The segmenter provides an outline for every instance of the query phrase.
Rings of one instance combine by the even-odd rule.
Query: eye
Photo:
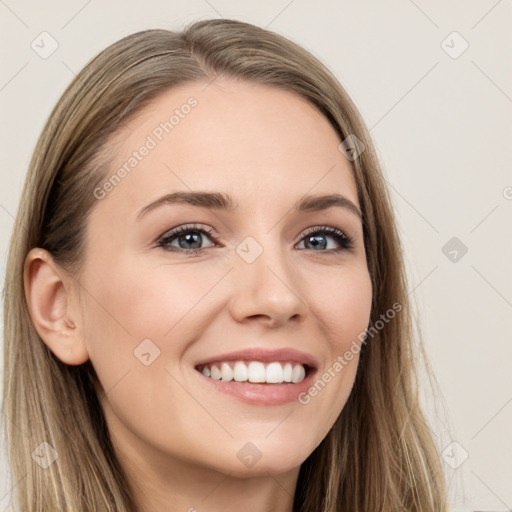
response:
[[[328,252],[326,253],[339,252],[345,250],[350,250],[354,248],[354,243],[351,237],[340,230],[339,229],[327,226],[315,227],[308,230],[299,243],[301,243],[305,240],[307,244],[310,244],[316,252]],[[340,248],[326,247],[329,245],[327,241],[329,238],[334,239]],[[332,249],[326,251],[325,249]]]
[[[158,246],[166,249],[172,252],[197,253],[206,248],[201,247],[204,235],[212,239],[211,233],[213,230],[207,230],[194,225],[192,226],[181,226],[163,236],[158,242]],[[172,243],[176,241],[178,242],[177,246]]]

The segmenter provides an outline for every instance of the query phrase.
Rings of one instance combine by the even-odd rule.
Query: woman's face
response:
[[[358,363],[358,337],[368,326],[372,293],[366,260],[356,187],[349,160],[338,149],[340,141],[327,120],[306,101],[280,89],[219,78],[211,84],[188,84],[164,93],[116,135],[116,160],[95,195],[98,199],[88,222],[85,270],[81,282],[84,319],[82,336],[98,378],[102,403],[115,446],[133,465],[168,469],[175,464],[188,464],[244,476],[288,471],[299,466],[327,434],[344,407],[352,387]],[[314,203],[311,198],[335,194],[345,197],[345,202]],[[349,350],[354,355],[350,361],[342,356]]]

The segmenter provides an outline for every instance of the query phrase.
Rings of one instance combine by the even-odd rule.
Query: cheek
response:
[[[317,283],[323,283],[320,288],[317,284],[316,295],[311,296],[310,307],[329,346],[329,355],[319,370],[313,385],[299,398],[299,402],[314,416],[322,418],[321,424],[325,435],[341,412],[351,392],[357,371],[361,347],[370,317],[372,298],[372,288],[370,276],[365,267],[337,272],[332,272],[329,279],[318,280]]]
[[[179,439],[185,429],[186,415],[178,421],[175,416],[176,410],[184,411],[191,407],[199,418],[205,413],[203,409],[195,411],[196,404],[177,382],[184,382],[177,363],[201,327],[201,299],[219,278],[215,276],[204,276],[197,273],[185,272],[177,266],[145,267],[141,265],[124,265],[120,262],[114,266],[104,267],[98,272],[98,266],[92,266],[95,270],[87,275],[86,285],[89,292],[85,305],[88,318],[86,336],[90,359],[96,371],[101,386],[99,391],[107,394],[104,408],[111,429],[122,433],[126,425],[141,438],[147,435],[164,441],[174,431]]]
[[[344,269],[339,272],[333,272],[326,279],[318,279],[316,285],[311,285],[311,290],[317,290],[310,298],[310,308],[318,320],[327,340],[329,340],[332,352],[338,354],[344,351],[367,329],[370,317],[372,298],[372,289],[371,280],[367,268]]]
[[[95,299],[89,301],[96,330],[99,325],[103,333],[114,332],[120,334],[111,342],[118,343],[120,339],[130,339],[132,344],[145,338],[166,339],[172,336],[173,331],[179,330],[186,322],[185,317],[197,306],[218,277],[210,275],[205,276],[200,273],[185,272],[177,266],[172,268],[163,266],[152,268],[119,264],[94,275],[88,282]]]
[[[225,273],[226,269],[186,271],[184,266],[159,264],[143,265],[140,260],[136,262],[121,258],[113,265],[101,265],[101,259],[90,265],[88,273],[84,277],[84,285],[87,289],[85,308],[88,321],[85,336],[91,361],[105,390],[112,388],[129,371],[131,379],[141,371],[159,369],[162,373],[165,368],[175,368],[188,348],[207,327],[218,308],[218,299],[213,308],[211,300],[215,300],[215,293],[210,293]],[[147,374],[143,374],[140,381],[147,381]],[[147,368],[143,363],[151,363]]]

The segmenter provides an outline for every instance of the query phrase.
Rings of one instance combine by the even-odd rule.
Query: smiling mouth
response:
[[[258,384],[297,384],[303,381],[313,370],[309,365],[291,361],[284,362],[274,361],[265,363],[260,361],[228,361],[205,364],[196,366],[195,369],[207,378],[219,381],[228,382],[244,382]]]

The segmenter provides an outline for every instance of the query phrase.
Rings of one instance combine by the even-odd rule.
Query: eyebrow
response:
[[[141,209],[137,215],[138,220],[147,213],[165,204],[184,204],[209,209],[233,212],[238,208],[238,204],[234,202],[230,196],[223,193],[215,192],[189,191],[180,191],[164,195]],[[362,221],[362,214],[358,207],[348,198],[340,194],[328,194],[317,196],[312,195],[301,198],[293,207],[294,211],[298,213],[303,212],[312,212],[321,211],[333,207],[340,207],[346,209],[356,215]]]

